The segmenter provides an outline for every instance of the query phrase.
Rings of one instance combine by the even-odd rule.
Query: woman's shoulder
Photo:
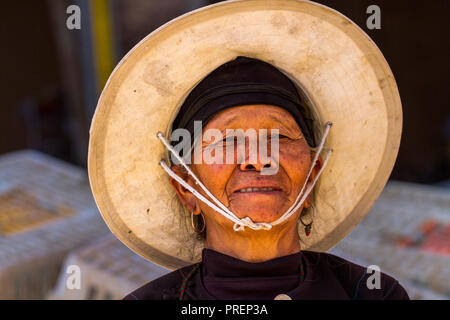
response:
[[[123,298],[123,300],[172,300],[177,299],[180,293],[181,287],[183,281],[189,273],[197,264],[193,264],[173,271],[169,273],[151,281],[139,288],[135,290]]]
[[[406,291],[395,278],[385,273],[377,265],[366,266],[362,266],[345,259],[329,253],[323,253],[308,251],[302,251],[310,265],[312,271],[324,274],[328,274],[336,279],[351,299],[362,299],[401,300],[410,300]]]

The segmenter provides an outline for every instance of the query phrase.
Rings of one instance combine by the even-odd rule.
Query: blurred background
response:
[[[119,299],[134,289],[167,272],[135,255],[112,236],[100,217],[90,192],[86,169],[87,152],[90,122],[99,96],[113,68],[128,51],[149,33],[171,19],[191,10],[221,1],[191,0],[20,0],[0,2],[0,30],[2,71],[0,77],[0,279],[0,299]],[[373,208],[360,225],[343,241],[330,252],[364,265],[377,264],[381,270],[398,278],[413,299],[450,299],[450,140],[448,11],[450,4],[448,0],[419,1],[367,0],[316,0],[347,16],[360,26],[379,46],[393,70],[402,98],[404,123],[401,147],[390,181]],[[381,8],[381,29],[369,30],[366,25],[367,7],[374,4]],[[81,288],[71,288],[69,266],[79,266],[81,273]],[[81,29],[68,29],[67,22],[74,13],[72,5],[80,9]]]

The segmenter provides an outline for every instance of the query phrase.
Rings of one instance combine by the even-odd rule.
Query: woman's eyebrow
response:
[[[289,121],[284,121],[287,120],[274,115],[269,115],[269,117],[270,119],[279,123],[281,128],[283,128],[289,131],[291,131],[295,133],[297,128],[291,125],[290,125]]]
[[[225,127],[232,123],[234,121],[238,118],[240,117],[238,115],[234,115],[236,116],[233,116],[229,119],[224,122],[223,125]]]
[[[274,115],[268,115],[269,119],[274,121],[278,123],[279,123],[280,127],[292,132],[295,133],[298,131],[297,128],[287,122],[285,118]],[[226,128],[231,124],[238,119],[239,119],[243,116],[235,115],[225,121],[222,125],[222,127]]]

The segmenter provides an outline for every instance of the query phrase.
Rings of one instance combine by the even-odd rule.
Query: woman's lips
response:
[[[274,187],[245,187],[247,188],[242,188],[235,191],[234,193],[237,194],[247,194],[262,193],[271,194],[279,192],[281,192],[282,191],[278,188]]]

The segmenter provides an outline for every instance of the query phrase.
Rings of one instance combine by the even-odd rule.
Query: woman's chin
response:
[[[241,193],[234,193],[230,199],[230,208],[232,212],[236,214],[237,217],[242,218],[248,217],[252,219],[253,222],[263,222],[270,223],[280,218],[289,207],[289,203],[284,193],[277,191],[271,191],[273,192]]]
[[[231,210],[240,218],[250,217],[253,222],[264,222],[269,223],[274,221],[280,217],[284,212],[279,205],[270,206],[253,205],[249,204],[242,208],[236,208],[235,210]]]

